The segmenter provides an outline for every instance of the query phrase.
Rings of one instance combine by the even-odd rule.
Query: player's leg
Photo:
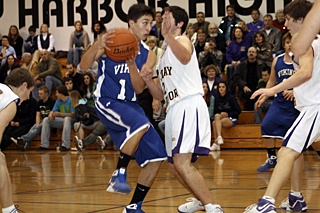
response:
[[[301,193],[302,185],[302,181],[304,165],[304,157],[302,153],[295,161],[294,164],[291,176],[291,190],[289,193],[287,198],[281,202],[280,208],[284,210],[299,212],[306,211],[307,209],[307,205]]]
[[[0,199],[2,208],[2,212],[6,213],[13,212],[14,212],[15,208],[13,204],[11,179],[7,168],[6,161],[4,154],[0,151]],[[5,108],[0,112],[1,121],[0,124],[0,145],[1,143],[2,137],[4,130],[10,121],[11,121],[14,116],[16,112],[16,103],[12,102]]]
[[[266,172],[275,167],[277,162],[276,149],[276,139],[274,138],[264,138],[264,140],[267,150],[267,159],[264,164],[263,164],[256,169],[261,172]]]

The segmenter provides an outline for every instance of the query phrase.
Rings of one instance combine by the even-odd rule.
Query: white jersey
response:
[[[317,35],[317,39],[314,40],[311,45],[313,49],[314,59],[313,69],[312,74],[312,78],[306,82],[297,87],[294,88],[294,94],[296,102],[296,108],[300,111],[302,107],[314,105],[320,105],[320,52],[320,37],[318,36]],[[294,62],[295,70],[297,65]]]
[[[0,111],[7,107],[12,101],[18,102],[19,98],[8,86],[4,84],[0,84]]]
[[[169,45],[165,51],[165,52],[160,60],[159,71],[159,77],[167,106],[167,110],[176,103],[184,98],[199,94],[199,95],[203,96],[203,91],[202,82],[195,49],[193,47],[193,52],[190,60],[188,64],[184,65],[178,60],[171,49]]]

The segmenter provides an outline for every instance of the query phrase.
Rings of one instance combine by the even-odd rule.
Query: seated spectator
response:
[[[66,87],[68,91],[68,92],[70,96],[70,93],[74,90],[78,91],[81,94],[83,94],[82,90],[75,84],[74,83],[72,78],[70,77],[64,77],[63,79],[63,83]]]
[[[39,56],[36,52],[32,57],[31,53],[27,52],[24,52],[22,56],[22,61],[23,63],[21,67],[27,69],[34,78],[37,74],[38,70],[38,66],[40,55]],[[40,52],[38,51],[37,51],[38,53]]]
[[[20,67],[19,63],[18,63],[16,58],[12,54],[7,56],[5,64],[2,67],[1,65],[0,72],[0,83],[4,83],[7,77],[13,69],[18,68]]]
[[[262,112],[266,113],[270,107],[273,101],[273,97],[269,97],[258,109],[255,102],[254,113],[254,123],[257,124],[261,124],[262,122]],[[269,80],[271,71],[270,67],[266,66],[262,71],[262,77],[259,81],[258,83],[257,90],[261,88],[266,88],[267,83]]]
[[[203,97],[207,105],[208,109],[209,115],[211,122],[214,120],[214,97],[210,92],[208,83],[205,80],[202,84],[204,92],[204,93]]]
[[[73,125],[75,113],[75,110],[72,105],[67,89],[64,85],[61,85],[56,88],[56,95],[57,99],[52,110],[47,117],[43,119],[41,134],[41,144],[37,151],[44,151],[49,150],[50,134],[51,128],[55,128],[62,129],[62,143],[60,147],[60,151],[67,151],[70,149],[70,145],[71,129]]]
[[[76,135],[77,136],[75,136],[77,140],[85,138],[84,137],[84,129],[91,130],[95,129],[97,127],[99,120],[94,107],[88,104],[86,99],[81,97],[78,91],[74,90],[70,92],[70,97],[72,105],[72,106],[75,110],[75,119],[74,128]]]
[[[96,83],[93,78],[91,74],[88,72],[83,75],[83,82],[81,86],[81,89],[84,95],[84,98],[86,98],[88,102],[89,105],[94,106],[95,106],[94,101],[94,92],[96,85]]]
[[[276,19],[273,20],[273,26],[277,28],[281,31],[282,35],[283,36],[286,32],[287,34],[288,30],[285,25],[285,16],[283,10],[284,9],[280,9],[276,11],[275,15]]]
[[[221,22],[220,23],[219,28],[220,30],[223,34],[225,37],[227,47],[232,40],[232,34],[234,27],[236,27],[238,22],[242,20],[236,16],[235,11],[235,6],[233,5],[227,5],[226,9],[227,15],[228,16],[223,17]]]
[[[272,45],[267,42],[264,35],[261,31],[259,31],[254,34],[253,45],[257,50],[257,57],[260,61],[264,63],[268,66],[271,67],[273,59]]]
[[[54,40],[53,35],[49,33],[49,29],[47,24],[42,24],[40,28],[40,34],[37,39],[37,45],[40,52],[45,49],[46,51],[51,52],[55,52],[54,45]]]
[[[213,45],[208,42],[206,42],[204,48],[204,50],[199,53],[198,56],[198,60],[199,68],[201,72],[201,76],[204,77],[203,70],[205,66],[207,61],[207,57],[209,56],[213,49]]]
[[[272,45],[273,49],[272,50],[273,54],[275,54],[280,50],[281,46],[281,41],[282,35],[281,31],[277,28],[273,26],[273,19],[272,15],[268,14],[266,14],[263,19],[264,21],[264,27],[261,31],[265,36],[265,40]]]
[[[154,36],[148,36],[146,41],[145,43],[149,46],[150,50],[152,50],[155,54],[157,57],[156,63],[153,67],[153,72],[156,73],[157,73],[160,60],[160,58],[163,54],[163,50],[157,46],[157,38]]]
[[[197,22],[193,24],[194,30],[196,32],[198,32],[198,30],[202,30],[207,36],[208,32],[208,27],[210,23],[207,21],[205,21],[205,15],[204,13],[200,11],[201,12],[197,12],[196,16]]]
[[[241,109],[238,103],[236,98],[228,91],[228,86],[226,81],[221,81],[218,85],[218,95],[215,99],[214,112],[214,118],[213,125],[214,135],[215,141],[210,148],[210,150],[216,151],[220,150],[220,145],[224,143],[223,139],[221,135],[222,128],[229,128],[237,124],[239,114],[241,113]]]
[[[44,85],[48,87],[49,91],[49,95],[50,97],[52,91],[58,86],[62,84],[62,75],[59,64],[58,64],[57,60],[53,58],[49,52],[45,49],[41,49],[41,60],[38,65],[38,70],[37,74],[34,78],[36,82],[37,86],[36,85],[32,92],[33,97],[37,100],[39,100],[38,93],[38,87]]]
[[[218,85],[222,80],[218,75],[218,68],[214,65],[209,65],[204,68],[204,73],[206,77],[204,80],[206,82],[207,82],[210,93],[215,97],[219,96],[218,95]]]
[[[107,130],[105,126],[99,121],[98,120],[98,125],[93,129],[92,133],[87,136],[87,137],[83,139],[79,139],[76,135],[74,138],[75,147],[76,147],[79,152],[82,152],[85,148],[89,146],[95,142],[98,143],[99,146],[98,147],[99,151],[103,151],[106,148],[113,143],[109,134],[108,135],[107,132]],[[107,134],[104,140],[101,138],[104,134]]]
[[[244,110],[248,110],[252,111],[254,110],[254,106],[255,100],[250,99],[254,91],[256,91],[257,87],[258,81],[261,77],[261,73],[265,66],[264,64],[257,59],[257,51],[255,47],[250,47],[248,51],[248,59],[240,64],[236,69],[234,77],[234,81],[235,85],[233,86],[238,86],[239,90],[238,92],[239,94],[239,99],[244,98],[245,98]]]
[[[66,66],[67,72],[66,70],[65,77],[69,77],[72,78],[74,84],[76,88],[80,88],[82,84],[83,74],[77,72],[72,63],[67,63]]]
[[[222,52],[215,47],[217,47],[216,42],[217,41],[213,38],[208,38],[207,40],[209,48],[209,53],[206,58],[205,62],[201,67],[203,72],[203,68],[207,66],[208,65],[215,65],[218,69],[217,75],[218,73],[219,75],[222,71],[222,62],[224,57]]]
[[[197,40],[195,44],[195,48],[197,56],[197,58],[199,57],[199,53],[203,51],[204,51],[204,49],[206,41],[206,35],[204,31],[200,30],[198,31],[197,32]]]
[[[226,52],[226,43],[225,36],[220,32],[218,27],[217,24],[213,23],[212,23],[208,26],[208,30],[207,39],[210,38],[214,38],[216,42],[217,49],[224,53]]]
[[[252,9],[251,13],[252,21],[247,24],[248,31],[251,36],[252,38],[256,32],[264,28],[264,23],[261,19],[260,21],[260,11],[257,9]]]
[[[6,59],[9,55],[13,55],[14,57],[15,58],[16,58],[16,54],[15,50],[11,45],[10,47],[9,40],[8,36],[3,35],[1,41],[2,39],[2,46],[0,46],[0,54],[1,66],[2,66],[6,63]]]
[[[18,28],[16,25],[11,25],[9,29],[8,35],[9,41],[10,46],[11,46],[15,49],[16,55],[16,57],[20,60],[22,56],[23,39],[20,35]]]
[[[247,42],[244,40],[244,36],[242,28],[238,27],[235,27],[232,33],[232,40],[227,47],[226,58],[228,64],[227,71],[227,79],[229,83],[233,80],[234,70],[239,64],[247,59],[247,52],[249,47]]]
[[[99,38],[99,36],[106,32],[107,32],[107,30],[103,22],[96,20],[98,21],[93,22],[91,30],[92,30],[94,36],[93,43]]]
[[[186,35],[190,40],[193,45],[195,45],[197,38],[197,34],[194,29],[193,27],[193,23],[189,23],[186,28],[186,32],[185,30]]]
[[[10,139],[17,144],[20,148],[20,149],[24,151],[28,148],[32,141],[35,137],[41,134],[42,126],[42,122],[44,118],[48,117],[49,114],[53,107],[55,103],[55,100],[50,97],[49,96],[49,92],[48,87],[44,86],[41,86],[38,90],[38,94],[40,99],[37,103],[36,110],[36,115],[35,124],[30,128],[28,133],[25,134],[20,137],[15,136]]]
[[[156,37],[156,45],[160,47],[161,47],[162,44],[164,39],[161,33],[162,21],[162,13],[159,11],[158,10],[155,14],[155,23],[152,27],[150,33],[148,34]]]
[[[12,142],[11,137],[15,137],[20,136],[26,134],[29,130],[34,124],[35,123],[36,109],[36,101],[31,96],[31,98],[24,101],[17,107],[17,112],[15,116],[8,126],[6,128],[3,134],[2,140],[0,148],[1,150],[5,150],[6,148],[12,144]]]
[[[250,32],[249,34],[248,28],[245,22],[243,21],[239,21],[237,25],[239,27],[243,30],[243,35],[244,33],[243,40],[245,40],[247,42],[247,46],[251,46],[253,41],[253,36],[252,36]]]
[[[25,41],[24,48],[24,52],[28,52],[32,54],[38,49],[37,44],[38,35],[36,35],[36,27],[35,27],[31,25],[28,29],[29,35]]]
[[[81,57],[84,51],[87,47],[89,44],[89,39],[88,34],[83,28],[82,22],[80,21],[76,21],[74,25],[75,29],[76,30],[72,32],[70,36],[69,45],[69,50],[68,55],[67,64],[71,63],[75,67],[79,64],[80,60]]]

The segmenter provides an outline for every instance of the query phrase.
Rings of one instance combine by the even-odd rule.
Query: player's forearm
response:
[[[135,63],[133,64],[128,64],[130,76],[132,86],[136,94],[140,94],[144,89],[146,84],[138,72],[138,70]]]
[[[98,41],[96,41],[84,54],[81,58],[80,65],[80,69],[83,70],[88,70],[96,59],[97,58],[101,56],[100,52],[103,51],[103,48],[100,46]]]
[[[146,83],[150,93],[154,98],[160,101],[162,101],[164,99],[164,95],[162,89],[158,86],[155,84],[153,80],[149,80],[151,81],[147,81]]]

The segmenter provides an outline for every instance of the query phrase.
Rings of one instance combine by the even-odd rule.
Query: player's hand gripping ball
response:
[[[118,62],[126,61],[128,59],[132,58],[135,54],[138,49],[138,43],[136,37],[129,30],[122,28],[116,28],[114,33],[115,36],[108,39],[108,41],[113,41],[113,43],[108,43],[107,46],[110,49],[105,49],[105,52],[108,57],[112,60]]]

